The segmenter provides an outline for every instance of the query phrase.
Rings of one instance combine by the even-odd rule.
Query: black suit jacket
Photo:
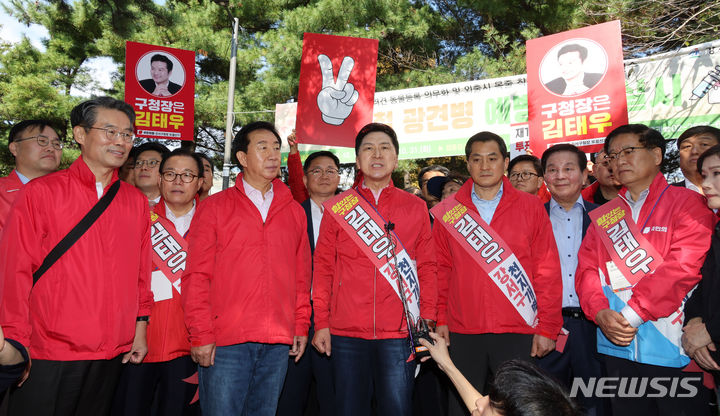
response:
[[[680,180],[672,183],[670,185],[672,186],[685,187],[685,180],[684,178]]]
[[[583,223],[582,238],[584,239],[587,229],[591,223],[591,220],[588,213],[598,207],[599,205],[583,200],[584,207],[583,214]],[[543,204],[549,216],[550,214],[550,202]]]
[[[307,220],[307,232],[309,240],[311,250],[311,254],[314,254],[315,245],[314,241],[314,232],[312,216],[311,205],[311,201],[312,200],[308,199],[301,203],[301,205],[305,212]]]
[[[552,92],[561,96],[566,89],[567,83],[564,78],[560,77],[552,80],[544,85],[545,87]],[[590,89],[594,87],[602,78],[603,74],[597,73],[585,73],[583,77],[583,85]]]
[[[153,79],[147,79],[143,80],[138,81],[145,91],[149,92],[148,93],[152,94],[155,89],[156,85]],[[172,94],[176,94],[181,88],[181,86],[173,82],[169,82],[168,87],[168,91]]]

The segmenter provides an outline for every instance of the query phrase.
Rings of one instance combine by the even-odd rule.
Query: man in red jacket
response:
[[[562,284],[560,263],[550,221],[540,199],[528,193],[514,189],[504,174],[509,162],[505,143],[497,134],[482,132],[471,137],[466,144],[467,167],[471,177],[454,196],[443,201],[431,211],[435,218],[433,230],[438,262],[438,331],[450,346],[453,360],[476,388],[483,390],[490,376],[503,361],[516,358],[528,360],[546,355],[555,348],[555,341],[561,329]],[[451,415],[464,415],[466,411],[461,401],[453,394],[450,399]]]
[[[411,402],[415,364],[412,360],[403,302],[396,291],[398,282],[388,270],[408,270],[414,280],[412,296],[405,291],[401,292],[416,315],[434,322],[436,313],[436,267],[428,214],[424,200],[393,186],[391,175],[397,164],[399,147],[395,133],[387,124],[371,123],[360,130],[355,140],[356,161],[363,178],[360,184],[325,203],[326,208],[314,254],[313,294],[316,332],[312,343],[322,354],[332,355],[336,395],[336,410],[338,415],[371,415],[371,401],[374,393],[377,415],[403,416],[412,414]],[[352,233],[341,224],[346,220],[336,215],[339,211],[336,205],[347,199],[355,205],[354,212],[362,207],[363,214],[352,223],[359,225],[359,234]],[[367,243],[372,241],[382,256],[369,255]]]
[[[152,230],[152,289],[155,302],[151,313],[152,323],[147,330],[148,352],[142,364],[124,367],[113,405],[113,416],[146,414],[154,407],[158,409],[157,414],[163,416],[183,415],[188,416],[201,414],[199,403],[193,401],[197,388],[196,384],[184,381],[197,372],[197,367],[190,357],[189,335],[185,326],[180,295],[180,288],[187,250],[186,236],[197,207],[199,190],[203,184],[204,164],[200,154],[183,149],[177,149],[164,155],[159,165],[160,181],[159,186],[161,198],[151,214]]]
[[[575,286],[584,314],[598,325],[597,348],[605,360],[608,376],[640,380],[650,379],[649,388],[638,389],[636,394],[611,396],[612,413],[617,416],[647,414],[664,415],[690,414],[695,415],[709,414],[707,403],[702,396],[702,377],[695,373],[682,371],[691,361],[681,346],[684,304],[701,279],[700,270],[709,248],[716,218],[706,205],[703,196],[685,188],[668,185],[660,169],[665,153],[665,141],[661,133],[642,124],[621,125],[608,134],[604,146],[614,172],[623,185],[618,197],[594,210],[590,216],[593,221],[580,247]],[[665,388],[663,379],[681,387],[670,396],[662,393]]]
[[[146,199],[137,189],[118,180],[117,169],[125,162],[133,140],[134,109],[125,103],[108,96],[82,102],[71,111],[74,138],[81,146],[81,156],[68,169],[38,178],[22,188],[12,209],[0,241],[0,279],[3,291],[0,303],[0,323],[7,337],[17,340],[30,351],[32,365],[27,382],[10,396],[9,410],[10,415],[108,414],[122,362],[140,363],[146,354],[146,326],[152,303],[150,288],[150,221]],[[82,236],[34,283],[33,274],[51,251],[115,183],[120,184],[117,193],[107,208]]]
[[[6,177],[0,178],[0,231],[1,231],[11,207],[21,187],[32,179],[48,174],[57,170],[61,160],[63,143],[49,121],[43,120],[24,120],[12,127],[8,136],[9,149],[15,159],[15,169]]]
[[[243,171],[237,178],[234,187],[208,197],[201,205],[193,220],[189,234],[189,256],[181,287],[185,322],[190,333],[191,356],[199,365],[200,401],[203,414],[207,416],[245,414],[274,416],[287,368],[289,353],[299,359],[306,346],[311,311],[309,299],[311,264],[305,212],[293,199],[289,189],[277,178],[280,166],[280,138],[273,125],[265,122],[255,122],[242,127],[233,140],[233,151]]]

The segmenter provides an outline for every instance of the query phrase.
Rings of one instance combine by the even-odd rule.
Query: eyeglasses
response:
[[[59,140],[52,140],[48,137],[43,135],[36,135],[38,136],[33,136],[25,138],[13,140],[13,142],[20,142],[33,139],[37,139],[36,140],[39,146],[44,147],[48,146],[50,143],[55,150],[60,150],[64,147],[63,143]]]
[[[532,172],[526,172],[515,172],[510,174],[508,178],[516,180],[519,178],[523,180],[527,180],[534,176],[537,177],[541,176],[537,174]]]
[[[314,168],[316,169],[309,170],[307,173],[315,177],[320,177],[324,174],[323,173],[330,177],[333,176],[337,175],[340,171],[338,169],[330,168],[324,170],[320,168]]]
[[[143,165],[147,165],[148,169],[153,168],[157,166],[157,165],[161,162],[155,159],[151,159],[149,160],[138,160],[134,163],[134,167],[137,169],[141,169]]]
[[[89,127],[91,129],[103,130],[105,132],[107,140],[111,141],[120,136],[126,143],[130,143],[134,140],[135,136],[133,133],[128,133],[111,127],[107,128]]]
[[[610,162],[614,162],[618,160],[621,156],[626,157],[627,157],[631,154],[637,149],[643,149],[646,147],[641,146],[638,146],[634,147],[628,147],[621,150],[617,152],[612,153],[608,153],[606,157]]]
[[[173,171],[166,171],[162,173],[162,178],[167,182],[175,182],[176,177],[180,177],[181,181],[184,183],[190,183],[194,181],[194,179],[200,176],[187,172],[181,173],[177,173]]]

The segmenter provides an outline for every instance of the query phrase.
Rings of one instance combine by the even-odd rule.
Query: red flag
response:
[[[627,107],[621,38],[620,20],[605,23],[534,39],[527,42],[528,115],[529,119],[530,146],[534,154],[540,157],[545,149],[556,143],[572,143],[587,152],[599,151],[608,133],[618,126],[628,123]]]
[[[378,40],[306,33],[304,37],[300,76],[296,130],[296,135],[300,143],[350,147],[354,147],[354,137],[361,128],[372,121],[378,46]]]

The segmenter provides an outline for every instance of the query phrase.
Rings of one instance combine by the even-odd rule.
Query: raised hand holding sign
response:
[[[317,105],[322,115],[322,119],[325,123],[337,126],[342,124],[352,111],[355,103],[358,101],[359,95],[352,83],[347,82],[355,64],[354,59],[348,56],[344,57],[339,71],[337,81],[334,77],[332,63],[326,54],[319,54],[318,59],[322,76],[322,88],[317,97]]]
[[[354,140],[359,130],[373,120],[373,113],[377,60],[378,40],[319,34],[304,33],[303,50],[298,91],[296,126],[297,141],[305,145],[311,144],[354,148]]]

